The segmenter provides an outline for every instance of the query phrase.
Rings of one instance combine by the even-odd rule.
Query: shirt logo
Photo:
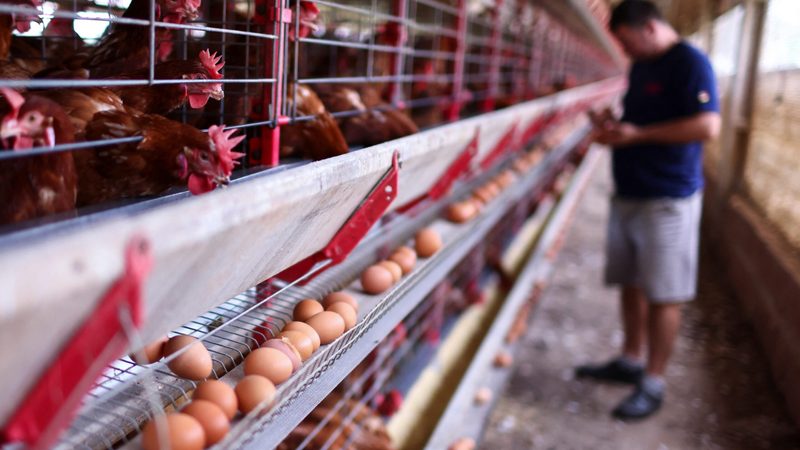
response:
[[[706,91],[703,90],[698,93],[698,100],[701,104],[705,104],[710,102],[710,94]]]
[[[663,90],[663,86],[661,83],[655,82],[649,82],[644,86],[645,92],[649,95],[656,95],[660,94]]]

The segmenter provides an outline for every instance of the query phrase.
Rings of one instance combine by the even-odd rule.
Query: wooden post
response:
[[[744,68],[735,75],[731,94],[728,125],[720,137],[721,149],[721,156],[719,164],[719,201],[721,206],[730,195],[742,187],[750,140],[758,68],[767,4],[767,0],[748,0],[744,3],[746,8],[738,55],[739,67]]]

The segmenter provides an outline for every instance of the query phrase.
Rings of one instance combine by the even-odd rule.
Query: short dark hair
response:
[[[664,17],[657,6],[649,0],[624,0],[613,9],[608,27],[613,31],[622,26],[640,27],[645,25],[651,20],[655,20],[664,21]]]

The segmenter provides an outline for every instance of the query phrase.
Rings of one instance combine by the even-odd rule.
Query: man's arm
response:
[[[619,147],[641,144],[681,144],[690,142],[710,140],[716,138],[719,134],[721,123],[719,114],[715,112],[702,112],[689,117],[640,127],[626,122],[619,122],[608,125],[599,130],[596,139],[600,143],[612,146]]]

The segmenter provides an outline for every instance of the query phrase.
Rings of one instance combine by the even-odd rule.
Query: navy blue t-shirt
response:
[[[719,112],[719,105],[714,72],[708,59],[699,50],[682,41],[657,60],[634,63],[629,74],[629,88],[624,100],[624,114],[622,120],[640,126],[683,118],[702,112]],[[613,172],[618,196],[631,198],[686,197],[703,187],[702,162],[702,142],[675,145],[645,144],[615,149],[613,153]]]

